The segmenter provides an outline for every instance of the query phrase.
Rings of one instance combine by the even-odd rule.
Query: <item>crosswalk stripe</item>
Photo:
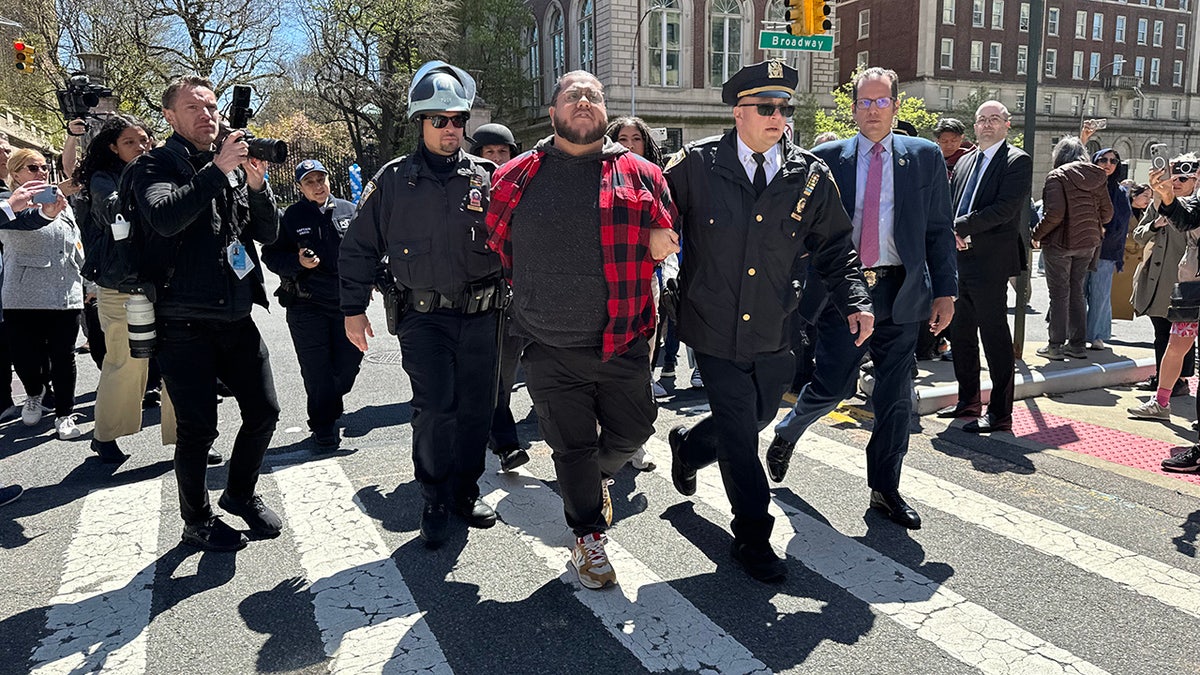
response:
[[[1099,674],[1107,672],[1029,632],[945,587],[778,500],[772,500],[772,513],[777,517],[771,540],[774,547],[845,590],[961,662],[985,673],[1062,673]],[[694,498],[727,515],[732,511],[715,465],[698,473],[697,490]],[[671,452],[667,444],[654,438],[649,441],[662,480],[670,480]]]
[[[61,584],[47,611],[46,627],[49,632],[32,655],[33,673],[44,674],[98,672],[137,675],[147,670],[146,645],[158,545],[161,499],[161,481],[149,481],[91,491],[83,500],[78,526],[66,551]]]
[[[769,673],[770,669],[755,658],[751,652],[713,622],[659,576],[619,544],[611,531],[605,550],[618,573],[619,588],[598,591],[582,588],[569,561],[569,549],[576,539],[564,522],[562,501],[547,485],[523,472],[500,475],[493,473],[495,461],[489,457],[490,467],[479,483],[488,504],[496,508],[504,523],[515,528],[528,548],[544,561],[549,570],[561,574],[560,579],[574,588],[575,597],[593,612],[603,626],[651,672],[678,671],[730,674]]]
[[[303,569],[311,585],[315,617],[327,654],[333,658],[330,673],[453,673],[448,662],[374,524],[363,509],[346,474],[334,458],[273,470],[287,517],[285,522],[293,533]]]
[[[1175,567],[993,499],[917,469],[906,467],[904,471],[903,492],[906,498],[926,505],[1042,553],[1061,559],[1085,571],[1113,581],[1135,592],[1152,598],[1193,616],[1200,616],[1200,576]],[[854,476],[865,476],[865,453],[815,434],[808,434],[797,446],[797,452],[816,461]]]

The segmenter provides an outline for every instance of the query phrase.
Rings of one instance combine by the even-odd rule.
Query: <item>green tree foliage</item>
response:
[[[521,68],[521,58],[526,48],[527,33],[534,25],[533,15],[522,0],[459,0],[455,13],[458,25],[458,40],[448,51],[449,61],[471,73],[477,80],[480,96],[493,107],[493,119],[501,123],[510,123],[520,117],[524,99],[531,87],[531,81]]]

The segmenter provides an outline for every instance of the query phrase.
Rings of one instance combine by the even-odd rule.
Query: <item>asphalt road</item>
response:
[[[931,418],[916,420],[902,488],[926,521],[922,530],[906,532],[868,510],[862,453],[870,423],[832,415],[809,432],[784,483],[774,488],[775,545],[788,555],[789,580],[779,587],[751,581],[728,557],[730,515],[717,471],[705,470],[696,497],[681,498],[670,485],[666,431],[706,411],[704,391],[690,389],[682,367],[650,444],[660,467],[650,474],[624,470],[613,485],[616,519],[609,548],[622,586],[601,593],[580,588],[567,564],[568,540],[552,466],[524,387],[514,394],[514,409],[534,460],[517,474],[499,475],[492,459],[482,487],[503,521],[490,530],[458,530],[446,546],[431,553],[416,538],[420,503],[409,454],[410,394],[393,337],[377,336],[346,410],[343,452],[318,456],[306,438],[302,387],[281,310],[255,315],[268,341],[283,413],[259,487],[265,499],[285,517],[284,534],[234,554],[200,553],[182,546],[169,449],[158,445],[154,426],[121,443],[133,457],[114,471],[87,451],[96,372],[88,357],[80,357],[81,440],[57,441],[48,420],[31,429],[16,422],[0,427],[0,477],[28,489],[21,500],[0,509],[0,672],[235,673],[273,672],[604,673],[670,672],[924,673],[1199,673],[1200,566],[1194,549],[1200,529],[1200,499],[1185,491],[989,438],[972,437]],[[237,424],[236,403],[222,403],[218,448],[227,452]],[[1149,324],[1119,322],[1114,342],[1148,343]],[[1036,281],[1030,335],[1043,330],[1044,303]],[[214,500],[226,477],[223,465],[209,472]]]

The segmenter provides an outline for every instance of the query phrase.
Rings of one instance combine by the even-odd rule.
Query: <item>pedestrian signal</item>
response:
[[[33,47],[19,40],[13,42],[15,67],[19,71],[30,72],[35,68],[34,63],[35,51]]]

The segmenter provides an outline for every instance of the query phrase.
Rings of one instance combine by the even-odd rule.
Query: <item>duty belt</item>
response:
[[[493,279],[468,284],[463,293],[457,298],[444,295],[434,290],[410,290],[406,291],[408,308],[420,313],[425,313],[438,309],[458,310],[465,314],[474,314],[484,312],[499,307],[506,294],[503,281]]]
[[[898,265],[896,266],[880,266],[864,269],[863,273],[869,288],[873,288],[879,280],[890,275],[895,275],[903,272],[903,266]]]

